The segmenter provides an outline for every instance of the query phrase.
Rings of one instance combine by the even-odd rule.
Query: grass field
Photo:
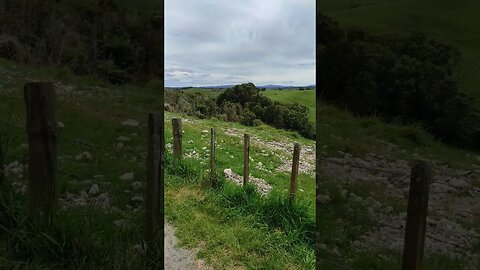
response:
[[[412,0],[323,0],[317,2],[317,10],[339,21],[342,26],[358,28],[378,33],[396,33],[405,34],[413,30],[423,32],[428,35],[459,48],[462,53],[461,77],[460,88],[466,93],[476,98],[476,104],[480,105],[480,49],[480,21],[477,16],[480,11],[480,2],[473,0],[450,1],[446,0],[439,1],[433,0],[416,1]]]
[[[25,111],[22,88],[25,82],[35,80],[49,80],[57,83],[57,118],[66,126],[60,130],[58,190],[64,209],[56,215],[57,226],[43,234],[36,233],[21,222],[25,209],[26,174],[10,175],[2,188],[4,199],[16,218],[0,230],[0,269],[136,269],[147,262],[140,249],[144,233],[145,207],[139,196],[144,196],[147,113],[153,111],[162,112],[162,106],[159,102],[160,88],[152,84],[142,88],[113,86],[92,79],[76,77],[55,69],[34,68],[0,60],[0,120],[2,132],[9,132],[18,138],[6,163],[17,161],[24,165],[26,156],[24,122]],[[313,224],[315,186],[312,173],[302,173],[300,177],[297,206],[292,208],[284,201],[290,173],[276,170],[291,158],[291,146],[295,141],[302,144],[302,157],[312,156],[315,142],[303,139],[297,133],[277,130],[267,126],[249,127],[213,119],[203,120],[166,112],[165,123],[167,148],[165,199],[166,220],[176,227],[181,246],[198,249],[198,258],[217,269],[312,269],[315,261],[311,232]],[[322,245],[319,260],[321,269],[338,269],[343,266],[358,269],[398,269],[402,250],[373,246],[362,252],[353,246],[355,242],[362,242],[366,233],[382,231],[373,224],[368,205],[354,201],[355,196],[364,198],[364,202],[377,201],[383,208],[392,207],[391,217],[401,223],[406,204],[405,199],[394,194],[405,194],[406,186],[397,187],[399,176],[389,177],[356,169],[352,165],[365,163],[391,170],[399,165],[394,161],[424,158],[432,161],[439,174],[444,170],[454,171],[449,179],[459,179],[472,190],[480,187],[480,182],[463,177],[469,172],[475,177],[480,155],[442,145],[416,126],[401,126],[386,124],[375,118],[356,118],[343,110],[321,104],[318,115],[322,129],[318,139],[322,182],[319,192],[331,199],[320,206],[320,221],[317,227]],[[465,229],[467,236],[480,232],[480,221],[474,206],[469,217],[462,202],[476,199],[461,190],[449,190],[445,199],[437,193],[439,186],[434,184],[429,218],[438,222],[447,219],[456,224],[453,228]],[[242,135],[245,131],[252,135],[251,172],[253,176],[263,179],[274,188],[267,198],[258,196],[251,188],[243,189],[222,178],[224,168],[229,168],[238,175],[242,173]],[[424,269],[463,269],[463,263],[473,261],[466,257],[452,258],[427,248]],[[217,168],[221,185],[215,189],[208,188],[208,133],[210,126],[217,129]],[[171,157],[171,117],[183,117],[185,160],[176,164]],[[470,236],[459,242],[472,254],[478,254],[479,241]],[[120,124],[129,118],[139,121],[139,127],[128,127]],[[76,160],[76,156],[85,151],[91,153],[92,159]],[[389,193],[390,186],[368,180],[392,181],[394,193]],[[134,180],[120,180],[119,175],[134,172]],[[99,187],[99,194],[87,194],[94,183]],[[128,137],[122,147],[118,147],[120,135]],[[401,178],[408,179],[408,168],[404,167]],[[375,243],[387,242],[396,237],[393,233],[389,237]],[[340,167],[331,161],[347,161]],[[16,127],[3,125],[10,120]],[[381,160],[371,164],[372,156]],[[449,206],[440,212],[438,206]],[[346,160],[346,154],[354,156]],[[428,248],[432,239],[427,239]],[[457,235],[457,231],[447,233]]]
[[[9,175],[2,189],[1,206],[6,205],[14,219],[0,227],[0,269],[139,269],[149,261],[140,250],[145,230],[145,214],[144,207],[146,168],[146,130],[147,114],[153,111],[162,112],[162,105],[159,101],[160,89],[153,84],[142,88],[113,86],[93,79],[76,77],[60,70],[45,68],[35,68],[1,60],[0,111],[1,134],[11,134],[17,138],[6,161],[8,165],[17,160],[20,169],[26,162],[26,135],[24,130],[25,112],[23,97],[23,84],[29,80],[55,81],[57,90],[57,119],[66,126],[59,133],[58,189],[62,210],[55,215],[56,225],[40,235],[21,222],[26,210],[26,172]],[[314,183],[312,174],[300,174],[298,202],[294,208],[286,204],[286,191],[289,181],[289,173],[272,171],[292,154],[276,149],[265,149],[258,145],[259,141],[283,141],[291,146],[295,140],[310,148],[315,142],[302,139],[296,132],[279,131],[267,126],[248,128],[241,125],[212,120],[199,120],[182,116],[184,120],[184,147],[187,157],[180,163],[172,163],[171,155],[167,153],[165,196],[166,220],[177,228],[177,235],[181,245],[199,250],[198,256],[216,269],[312,269],[315,261],[313,237],[314,226]],[[252,175],[263,179],[274,187],[268,199],[261,197],[250,188],[244,189],[223,180],[223,169],[227,167],[240,174],[242,165],[241,139],[224,131],[230,127],[237,132],[249,132],[252,136]],[[208,140],[202,130],[217,127],[217,164],[221,186],[214,190],[205,187],[206,151]],[[166,143],[171,141],[170,119],[172,115],[166,114]],[[131,118],[140,122],[138,127],[123,126],[121,122]],[[134,179],[121,181],[119,176],[134,172]],[[78,160],[77,156],[86,150],[92,157]],[[94,184],[98,185],[98,193],[88,194]],[[128,137],[123,146],[119,147],[120,137]],[[193,149],[200,155],[192,154]]]
[[[264,95],[272,99],[272,100],[287,104],[296,103],[305,106],[309,109],[309,120],[313,123],[315,123],[315,112],[316,108],[315,101],[315,90],[303,90],[301,91],[294,89],[291,90],[287,89],[285,90],[268,90],[261,93]]]
[[[313,172],[300,174],[298,189],[298,208],[291,211],[285,201],[289,184],[289,172],[280,172],[275,169],[291,158],[292,153],[278,148],[271,148],[265,145],[272,142],[284,143],[291,147],[295,141],[300,142],[306,151],[314,145],[313,141],[303,139],[293,132],[280,131],[267,126],[251,128],[237,124],[214,120],[200,120],[181,115],[166,113],[165,125],[167,144],[167,152],[171,152],[171,117],[183,117],[183,133],[185,159],[183,164],[177,167],[173,164],[167,172],[166,213],[167,219],[177,227],[181,241],[191,248],[201,247],[200,254],[208,264],[217,269],[313,269],[315,260],[313,239],[314,217],[315,208],[314,204],[315,188]],[[209,161],[209,131],[212,126],[216,129],[216,163],[218,172],[223,180],[223,170],[228,168],[241,176],[243,165],[243,133],[248,133],[252,136],[251,157],[251,175],[266,181],[274,188],[266,198],[258,198],[244,194],[241,188],[228,182],[221,188],[214,190],[207,188]],[[310,163],[313,169],[314,160],[310,159]]]

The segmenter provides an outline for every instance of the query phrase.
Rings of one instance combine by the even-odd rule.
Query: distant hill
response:
[[[184,87],[165,87],[168,89],[188,89],[192,88],[199,89],[223,89],[230,88],[234,86],[235,85],[232,84],[228,85],[224,85],[208,86],[204,86],[196,87],[192,86]],[[279,89],[298,88],[302,87],[305,88],[315,88],[315,85],[299,86],[279,85],[275,85],[269,84],[271,85],[262,85],[256,86],[257,88],[274,89]]]

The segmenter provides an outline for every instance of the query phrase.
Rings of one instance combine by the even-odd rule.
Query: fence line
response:
[[[425,238],[455,247],[461,254],[468,255],[469,249],[459,244],[436,237],[425,231],[428,202],[429,192],[430,194],[429,186],[433,184],[438,184],[451,187],[458,191],[465,191],[479,193],[480,189],[475,187],[466,187],[457,185],[443,181],[432,181],[432,172],[439,173],[441,170],[431,168],[429,164],[424,161],[417,161],[413,162],[410,178],[406,224],[403,228],[405,231],[404,247],[402,263],[402,269],[420,269],[421,262],[423,257]],[[365,170],[386,173],[390,175],[398,176],[406,174],[397,170],[373,168],[330,159],[329,158],[319,157],[322,161]],[[378,226],[390,227],[396,230],[403,229],[398,227],[392,226],[378,222],[372,222]],[[473,239],[480,240],[480,237],[471,236]]]
[[[292,168],[290,182],[290,189],[288,192],[288,198],[290,203],[293,203],[295,199],[299,165],[300,153],[300,144],[296,143],[294,145],[294,150],[292,162]],[[250,135],[245,132],[243,142],[243,181],[242,183],[244,187],[249,184],[250,174]],[[181,124],[179,125],[181,122],[181,118],[172,118],[172,123],[173,147],[173,151],[175,155],[175,149],[181,149],[181,145],[182,137],[175,134],[181,133]],[[213,127],[210,130],[210,172],[213,173],[215,169],[215,131]],[[211,177],[211,184],[213,188],[217,184],[212,181],[216,181],[215,177]],[[177,152],[178,158],[181,158],[182,152]]]
[[[345,162],[341,162],[327,158],[321,157],[318,159],[328,162],[349,167],[350,168],[355,168],[373,171],[382,172],[397,176],[401,175],[405,174],[404,173],[397,170],[390,169],[382,169],[367,167],[359,165],[348,164]],[[453,184],[447,182],[441,181],[435,181],[430,184],[438,184],[452,187],[452,188],[469,191],[477,193],[480,193],[480,188],[474,187],[470,188]],[[436,173],[440,171],[439,170],[433,168],[432,171]],[[399,182],[401,181],[397,179],[398,183]],[[402,184],[404,184],[403,181]]]
[[[12,123],[3,121],[6,125],[26,131],[28,144],[27,158],[11,153],[18,159],[28,163],[28,188],[27,199],[29,203],[29,215],[33,224],[49,222],[54,222],[51,218],[56,210],[57,193],[56,182],[58,172],[71,178],[76,179],[75,175],[67,170],[57,167],[57,159],[58,129],[55,114],[55,91],[52,83],[26,83],[24,89],[24,98],[27,110],[25,127],[20,127]],[[164,151],[164,136],[160,121],[161,117],[155,114],[156,123],[155,132],[149,134],[149,146],[150,154],[148,158],[147,169],[149,176],[146,190],[147,196],[147,226],[146,239],[150,244],[154,239],[157,243],[154,251],[160,251],[163,245],[163,201]],[[68,141],[115,153],[119,152],[85,140],[80,140],[63,136]]]

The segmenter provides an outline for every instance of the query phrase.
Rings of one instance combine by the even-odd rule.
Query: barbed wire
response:
[[[71,137],[63,136],[62,137],[62,138],[68,141],[75,143],[75,144],[84,145],[88,147],[98,149],[112,153],[119,154],[120,154],[120,151],[105,147],[101,145],[91,142],[88,141],[84,139],[76,139]]]
[[[459,244],[442,239],[434,236],[427,231],[425,235],[426,238],[429,238],[435,241],[451,245],[456,247],[465,251],[472,251],[469,249]],[[379,227],[386,227],[395,230],[405,230],[405,225],[403,224],[399,226],[394,226],[390,224],[379,222],[381,221],[374,221],[372,220],[373,225],[375,225]],[[470,235],[469,237],[480,240],[480,236]]]
[[[318,255],[316,258],[316,259],[323,262],[327,263],[331,265],[333,265],[342,269],[349,270],[353,270],[353,269],[347,266],[339,264],[339,263],[332,261],[322,258],[321,259]]]
[[[324,161],[346,166],[350,168],[356,168],[360,169],[373,171],[386,173],[397,176],[402,175],[408,175],[408,173],[403,172],[394,170],[382,169],[363,166],[355,164],[347,163],[339,161],[334,160],[330,158],[326,158],[320,157],[320,159]],[[471,192],[480,193],[480,188],[473,187],[468,187],[457,185],[450,183],[442,181],[435,181],[431,183],[433,184],[438,184],[448,186],[453,188],[467,191]],[[433,169],[434,172],[440,173],[440,171],[436,169]],[[405,184],[402,180],[401,182],[405,185]]]

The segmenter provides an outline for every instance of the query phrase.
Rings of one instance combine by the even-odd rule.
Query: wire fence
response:
[[[404,168],[396,169],[375,168],[371,166],[363,166],[359,164],[353,164],[352,162],[331,158],[320,157],[320,160],[326,163],[331,163],[349,168],[354,168],[374,173],[381,173],[394,177],[389,177],[389,180],[395,181],[402,186],[406,188],[410,183],[405,180],[410,178],[409,170]],[[468,247],[453,241],[450,241],[426,231],[425,236],[429,241],[433,241],[453,247],[459,253],[466,255],[471,254],[472,250],[471,246]],[[458,191],[478,194],[480,193],[480,189],[472,185],[468,187],[443,181],[436,180],[431,183],[432,186],[436,184],[446,186]],[[398,226],[382,222],[378,220],[371,219],[370,221],[374,226],[388,228],[398,232],[406,229],[405,224]],[[480,236],[472,234],[469,237],[475,241],[480,241]],[[431,170],[436,174],[442,174],[442,171],[435,168]],[[433,190],[436,193],[451,192],[450,191]],[[475,172],[469,172],[464,176],[470,175]]]
[[[400,176],[406,178],[410,177],[409,176],[408,172],[404,171],[396,170],[392,169],[376,168],[370,167],[339,161],[335,159],[320,157],[320,160],[336,164],[345,166],[349,168],[355,168],[375,172],[379,172],[391,175],[392,176]],[[469,187],[463,186],[458,185],[447,182],[441,181],[436,180],[430,184],[437,184],[451,187],[452,188],[462,190],[469,192],[480,193],[480,188],[473,186]],[[407,187],[408,182],[401,181],[399,178],[392,178],[398,180],[397,182]],[[433,171],[435,173],[441,173],[440,170],[434,168]]]

